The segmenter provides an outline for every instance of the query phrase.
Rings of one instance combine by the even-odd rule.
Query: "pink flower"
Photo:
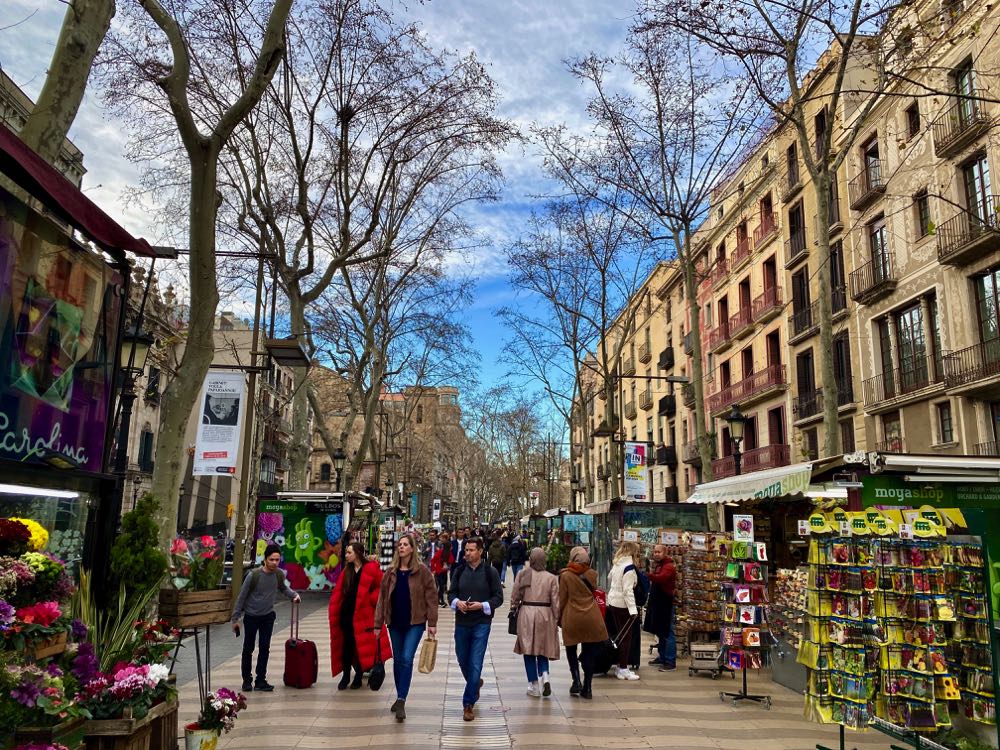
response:
[[[18,610],[16,614],[17,619],[26,624],[38,624],[44,627],[48,627],[62,615],[57,602],[51,601],[47,602],[41,602]]]
[[[170,550],[171,554],[177,555],[186,554],[188,551],[188,546],[184,539],[178,537],[172,541]]]
[[[205,535],[200,538],[200,544],[205,547],[215,548],[216,544],[215,540],[212,536]]]

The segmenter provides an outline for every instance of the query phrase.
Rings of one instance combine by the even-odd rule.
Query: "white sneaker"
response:
[[[623,669],[619,668],[616,673],[616,677],[620,680],[625,680],[634,681],[640,679],[639,675],[636,674],[627,668]]]
[[[531,697],[540,698],[542,695],[537,682],[532,682],[534,683],[530,683],[527,691],[527,695]]]

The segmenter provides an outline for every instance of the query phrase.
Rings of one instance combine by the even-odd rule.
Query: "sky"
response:
[[[564,124],[575,130],[585,125],[586,92],[566,71],[565,60],[592,52],[611,56],[621,47],[632,10],[631,3],[610,3],[591,0],[427,0],[392,6],[399,16],[419,21],[432,45],[465,53],[474,51],[498,84],[502,99],[499,113],[526,133],[533,123],[545,125]],[[507,334],[495,313],[500,306],[530,303],[517,298],[507,281],[502,249],[517,236],[532,205],[532,196],[546,192],[538,156],[532,146],[514,145],[500,158],[506,184],[500,201],[471,209],[469,216],[487,242],[474,261],[478,278],[474,302],[466,317],[481,358],[481,382],[485,388],[500,382],[509,368],[500,354]],[[125,136],[115,119],[102,108],[98,90],[90,88],[69,137],[84,151],[87,173],[83,186],[88,196],[132,232],[156,240],[152,217],[137,207],[125,205],[123,197],[128,187],[139,183],[140,169],[125,158]],[[0,20],[0,66],[34,99],[41,87],[66,6],[59,0],[0,0],[5,12]]]

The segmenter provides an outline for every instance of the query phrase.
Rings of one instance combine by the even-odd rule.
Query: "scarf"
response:
[[[546,553],[540,546],[532,549],[529,555],[529,565],[524,568],[520,574],[520,583],[519,588],[522,593],[530,588],[532,580],[532,571],[538,571],[540,572],[545,570],[546,558]]]
[[[581,575],[587,571],[590,567],[589,563],[570,562],[565,569],[577,575]]]

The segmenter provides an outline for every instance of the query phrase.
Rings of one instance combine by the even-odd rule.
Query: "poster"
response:
[[[643,501],[647,499],[648,491],[647,468],[647,444],[639,442],[625,442],[625,494],[626,500]]]
[[[332,589],[342,569],[342,540],[348,519],[345,515],[345,504],[341,501],[299,501],[283,500],[263,500],[258,503],[255,538],[255,561],[261,562],[266,545],[273,543],[282,548],[283,561],[282,566],[293,589],[322,591]]]
[[[680,533],[678,530],[666,529],[659,529],[659,538],[658,543],[669,546],[675,546],[679,544],[680,540]]]
[[[568,514],[563,517],[563,532],[592,532],[594,528],[594,516],[587,514]]]
[[[101,256],[74,243],[59,226],[26,207],[21,201],[0,188],[0,457],[28,464],[47,464],[61,469],[76,468],[97,473],[104,471],[105,442],[116,362],[117,336],[123,279]]]
[[[733,515],[733,540],[737,542],[754,542],[754,519],[752,515]]]
[[[441,501],[438,497],[433,499],[432,516],[432,520],[436,521],[440,520],[441,516]]]
[[[241,416],[245,402],[245,377],[243,373],[230,371],[209,371],[201,395],[201,420],[198,426],[192,476],[209,476],[219,474],[235,474],[239,456]]]

